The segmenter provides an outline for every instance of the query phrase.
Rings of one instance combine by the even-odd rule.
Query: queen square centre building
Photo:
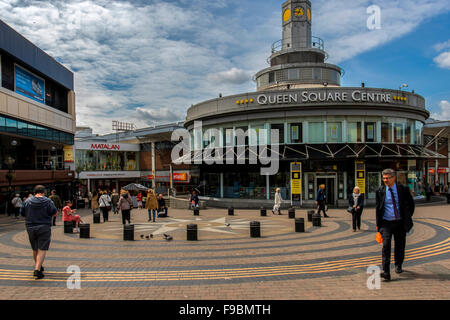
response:
[[[340,80],[344,72],[339,66],[326,63],[327,57],[322,40],[311,34],[312,13],[310,1],[291,0],[282,3],[282,17],[283,39],[273,44],[269,67],[258,72],[255,76],[257,91],[228,96],[202,102],[188,109],[185,127],[190,133],[192,170],[199,172],[199,191],[206,201],[214,202],[214,206],[258,207],[272,203],[276,188],[280,188],[285,207],[292,204],[303,207],[313,206],[319,185],[325,184],[328,205],[346,207],[354,186],[359,186],[369,204],[375,203],[375,191],[382,183],[382,169],[391,168],[396,171],[398,182],[409,186],[414,195],[418,194],[426,175],[424,163],[429,159],[443,157],[423,146],[423,128],[429,113],[425,107],[425,99],[420,95],[400,90],[360,87],[340,87]],[[270,165],[250,160],[255,153],[259,156],[264,152],[278,160],[278,170],[275,174],[263,175],[261,169]],[[205,159],[204,151],[213,146],[215,150],[210,155],[234,155],[234,164],[226,164],[225,159],[209,165]],[[246,133],[245,139],[238,139],[239,128]],[[275,140],[270,130],[277,130],[279,137]],[[214,129],[221,134],[216,136],[210,129]]]

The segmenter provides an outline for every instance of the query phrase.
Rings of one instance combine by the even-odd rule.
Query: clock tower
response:
[[[308,0],[288,0],[282,6],[282,23],[283,27],[282,48],[283,50],[307,48],[311,47],[312,40],[311,23],[311,2]]]

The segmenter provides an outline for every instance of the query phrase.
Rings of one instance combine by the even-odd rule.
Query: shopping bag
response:
[[[381,234],[382,233],[378,232],[377,231],[376,240],[379,244],[382,244],[383,243],[383,239]]]

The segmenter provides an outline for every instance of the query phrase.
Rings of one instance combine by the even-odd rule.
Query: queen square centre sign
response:
[[[359,103],[363,102],[384,103],[392,103],[392,97],[391,93],[386,93],[357,90],[348,91],[326,90],[319,91],[305,91],[282,94],[262,94],[257,96],[256,100],[259,105],[293,104],[304,103],[336,103],[340,102],[345,103]]]

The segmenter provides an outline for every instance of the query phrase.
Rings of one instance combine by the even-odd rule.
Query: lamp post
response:
[[[8,182],[8,190],[10,197],[8,203],[8,207],[10,204],[10,202],[13,197],[12,196],[13,191],[14,191],[12,187],[12,182],[15,178],[15,174],[14,165],[16,161],[13,157],[9,156],[8,156],[4,163],[8,166],[8,171],[5,175],[6,178]],[[12,140],[11,145],[14,149],[18,144],[16,140]]]

